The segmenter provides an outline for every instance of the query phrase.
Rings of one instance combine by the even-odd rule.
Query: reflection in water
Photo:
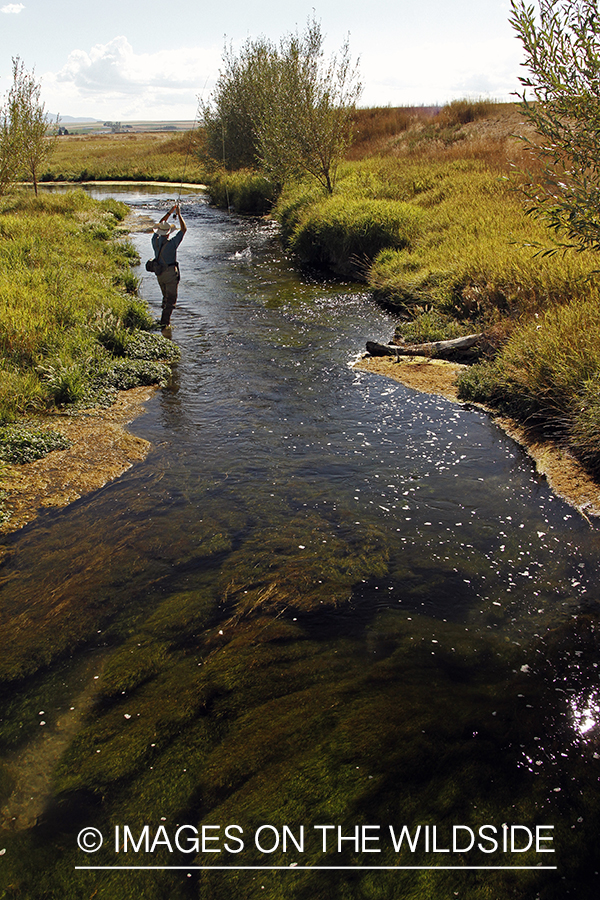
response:
[[[70,871],[80,863],[72,836],[76,814],[105,829],[121,822],[259,823],[414,824],[554,823],[566,882],[534,877],[518,882],[520,898],[563,898],[565,890],[595,890],[592,837],[576,823],[597,816],[595,747],[598,698],[595,687],[579,683],[580,693],[558,690],[573,674],[560,666],[585,647],[584,671],[595,677],[598,534],[548,491],[522,452],[483,413],[411,391],[349,366],[368,339],[387,340],[392,320],[356,287],[299,280],[279,251],[273,226],[216,212],[199,198],[182,198],[189,228],[179,254],[183,278],[172,330],[183,354],[172,385],[153,400],[134,429],[154,444],[150,457],[122,479],[7,540],[0,613],[6,642],[0,745],[6,759],[34,737],[36,714],[57,691],[52,677],[59,660],[85,647],[108,647],[108,662],[99,684],[99,702],[55,770],[57,798],[36,834],[41,868],[56,833],[68,835],[54,852]],[[468,881],[442,882],[427,875],[334,878],[320,871],[291,882],[199,874],[186,883],[157,881],[155,897],[370,897],[515,896],[512,875],[487,875],[486,895]],[[158,219],[171,200],[159,191],[127,194],[135,208]],[[154,277],[144,276],[142,291],[158,315],[161,296]],[[65,873],[52,876],[58,896],[80,896]],[[97,887],[113,900],[129,891],[116,876]],[[591,753],[571,752],[566,730],[584,740]],[[0,765],[0,792],[9,795],[11,773]],[[325,864],[317,848],[295,863]],[[7,878],[25,877],[7,852]],[[394,866],[398,860],[387,846],[377,862]],[[258,865],[266,860],[251,849],[241,862]],[[150,238],[141,234],[135,238],[144,259]],[[105,847],[96,859],[107,866],[115,861]],[[518,861],[537,866],[540,856],[523,854]],[[349,850],[334,862],[357,863]],[[475,851],[461,861],[482,862]]]

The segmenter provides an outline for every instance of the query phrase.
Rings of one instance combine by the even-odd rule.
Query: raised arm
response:
[[[180,229],[183,237],[187,230],[187,226],[182,216],[180,206],[178,201],[174,209],[177,213],[179,221]]]
[[[177,204],[175,204],[160,220],[160,222],[166,222],[169,218],[173,212],[177,211]]]

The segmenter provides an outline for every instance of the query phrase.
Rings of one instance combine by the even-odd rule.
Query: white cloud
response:
[[[43,74],[44,98],[47,106],[70,115],[88,115],[99,118],[136,119],[142,118],[159,119],[193,118],[196,112],[198,95],[206,84],[208,76],[214,76],[219,67],[221,53],[220,49],[192,48],[137,54],[125,36],[118,36],[106,44],[95,45],[89,51],[78,49],[71,52],[65,65],[57,72]]]
[[[361,66],[365,90],[360,102],[365,106],[388,103],[392,105],[444,103],[452,99],[475,95],[507,100],[514,99],[511,95],[519,86],[519,48],[511,35],[507,37],[490,38],[477,44],[449,40],[398,45],[393,56],[391,48],[384,47],[380,54],[368,51],[363,54]],[[390,65],[390,59],[394,59],[394,65]]]
[[[26,7],[22,4],[8,4],[0,8],[0,12],[7,14],[19,14]]]

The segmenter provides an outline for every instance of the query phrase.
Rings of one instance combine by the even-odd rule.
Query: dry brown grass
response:
[[[456,101],[444,107],[412,107],[360,109],[355,112],[355,138],[347,156],[351,161],[373,156],[404,156],[425,161],[450,161],[460,159],[474,159],[483,161],[494,170],[504,172],[537,168],[537,161],[527,149],[522,137],[534,138],[530,125],[524,120],[516,103],[496,103],[484,101]]]
[[[416,106],[398,107],[393,107],[358,108],[355,112],[352,123],[354,139],[346,158],[353,160],[358,160],[384,151],[392,139],[425,122],[431,122],[440,111],[440,107],[420,107]]]

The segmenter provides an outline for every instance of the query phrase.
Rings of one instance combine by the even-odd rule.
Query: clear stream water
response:
[[[597,896],[598,781],[600,777],[600,699],[597,627],[599,532],[552,494],[524,454],[485,414],[351,368],[367,339],[388,340],[394,321],[358,286],[302,279],[281,252],[273,224],[213,210],[199,194],[182,197],[188,231],[179,253],[182,277],[172,336],[183,352],[171,385],[154,397],[131,430],[153,443],[149,457],[111,485],[5,539],[0,598],[5,623],[22,622],[9,641],[32,661],[29,674],[6,683],[2,708],[4,779],[4,884],[21,884],[19,896],[204,897],[530,897]],[[265,845],[287,824],[311,837],[302,854],[262,853],[249,839],[239,856],[221,848],[220,865],[349,865],[357,871],[240,872],[80,873],[74,866],[124,863],[106,844],[98,856],[81,853],[75,842],[80,825],[110,828],[130,822],[133,827],[238,823],[246,835],[266,823]],[[449,847],[452,826],[553,826],[554,853],[472,853],[392,852],[389,828],[438,826],[438,846]],[[313,826],[328,823],[353,836],[355,826],[376,825],[382,852],[376,858],[349,842],[323,848]],[[111,191],[142,214],[159,217],[173,197],[161,189]],[[557,866],[544,871],[368,871],[372,865]],[[192,866],[215,864],[215,856],[183,854],[164,845],[134,861]],[[143,270],[142,293],[158,316],[160,303],[156,280]],[[126,675],[114,660],[149,651]],[[26,868],[39,873],[46,887],[23,886]],[[149,237],[133,235],[143,260],[149,255]],[[176,698],[186,710],[168,718]],[[96,684],[106,684],[100,700],[92,701]],[[138,722],[154,716],[147,735]],[[209,680],[213,699],[200,702]]]

